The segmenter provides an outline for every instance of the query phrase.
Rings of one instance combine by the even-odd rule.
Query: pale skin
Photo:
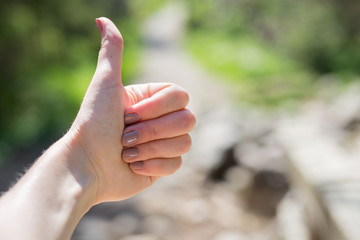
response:
[[[143,84],[124,87],[121,81],[121,69],[123,45],[122,36],[114,24],[107,18],[98,18],[96,22],[102,38],[96,70],[75,120],[68,132],[45,152],[22,178],[6,193],[0,199],[0,239],[69,239],[82,216],[93,206],[102,202],[127,199],[152,185],[158,178],[172,174],[181,167],[181,155],[190,150],[191,140],[188,134],[194,127],[195,117],[186,107],[190,98],[186,91],[180,87],[169,83]]]

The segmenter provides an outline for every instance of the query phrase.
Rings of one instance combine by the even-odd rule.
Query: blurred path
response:
[[[192,134],[193,142],[193,147],[189,154],[185,155],[183,167],[177,174],[159,181],[153,189],[140,196],[144,201],[143,206],[158,210],[151,213],[156,215],[160,213],[182,219],[177,224],[172,236],[165,239],[231,239],[265,239],[275,239],[275,235],[272,222],[243,211],[239,205],[241,201],[237,192],[222,186],[213,189],[204,187],[205,179],[208,175],[210,170],[221,161],[222,154],[230,146],[236,144],[244,128],[239,120],[244,117],[232,106],[230,91],[222,81],[216,78],[197,64],[186,52],[181,45],[185,32],[187,14],[185,9],[179,3],[173,2],[154,15],[145,22],[143,29],[143,35],[147,45],[142,63],[143,71],[137,82],[172,82],[185,88],[190,93],[190,102],[189,107],[197,117],[197,126]],[[165,200],[172,202],[171,206],[163,207],[168,204]]]
[[[314,103],[309,109],[294,118],[283,116],[276,123],[269,114],[255,113],[247,108],[246,115],[231,105],[230,91],[220,79],[216,79],[190,58],[181,47],[181,40],[185,33],[186,13],[182,6],[172,3],[153,16],[145,23],[143,32],[147,45],[143,61],[143,72],[138,82],[174,82],[188,90],[191,97],[190,109],[194,111],[198,119],[198,125],[193,134],[193,150],[185,157],[184,165],[180,172],[158,183],[155,188],[141,196],[145,207],[158,209],[150,214],[172,215],[175,219],[185,214],[182,218],[188,227],[176,225],[177,230],[182,229],[178,238],[172,236],[167,239],[276,239],[275,228],[271,225],[271,221],[245,212],[247,207],[241,206],[244,196],[228,189],[225,185],[215,188],[205,189],[203,183],[210,170],[217,164],[228,147],[239,144],[241,165],[246,161],[246,146],[263,139],[255,135],[267,135],[262,128],[275,132],[276,139],[282,146],[288,157],[286,161],[290,166],[290,173],[295,186],[289,195],[300,194],[298,209],[302,207],[303,223],[291,224],[282,222],[281,217],[287,219],[292,216],[291,222],[296,222],[289,208],[283,207],[290,201],[288,196],[281,205],[284,210],[279,219],[282,228],[290,228],[282,231],[290,232],[284,239],[324,239],[329,240],[358,239],[360,219],[360,173],[360,135],[354,136],[359,128],[360,89],[356,88],[351,92],[339,98],[330,108],[325,104]],[[280,148],[272,143],[265,152],[267,142],[263,145],[249,153],[264,151],[255,158],[250,158],[252,163],[266,161],[274,165],[278,164],[269,157]],[[233,184],[241,186],[243,172],[237,172]],[[178,211],[172,206],[168,208],[160,206],[167,203],[161,198],[166,198],[177,205]],[[148,203],[148,199],[155,199],[158,204]],[[243,139],[243,135],[251,135],[252,139]],[[281,154],[275,154],[275,158],[282,158]],[[270,142],[275,140],[270,135]],[[303,224],[308,226],[301,230]],[[253,200],[258,201],[259,196]]]

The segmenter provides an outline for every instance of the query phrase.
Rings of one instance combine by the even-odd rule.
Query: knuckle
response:
[[[109,39],[110,42],[114,45],[118,47],[123,48],[124,42],[124,41],[121,35],[116,33],[114,33]]]
[[[178,85],[174,83],[169,83],[169,87],[171,87],[177,89],[181,89],[183,88]]]
[[[157,144],[153,142],[151,143],[146,144],[143,146],[147,146],[145,148],[147,149],[145,150],[148,156],[151,157],[155,155],[158,151],[158,149],[156,145]]]
[[[180,149],[182,153],[186,153],[186,152],[190,151],[192,143],[191,137],[187,134],[188,135],[184,135],[182,138],[182,140],[181,149]]]
[[[111,76],[113,74],[113,70],[110,65],[110,64],[102,62],[101,61],[101,66],[100,64],[101,68],[99,70],[101,71],[101,75],[104,76]]]
[[[124,45],[124,41],[122,37],[119,33],[115,33],[109,32],[106,37],[102,40],[101,44],[102,48],[107,48],[109,46],[114,46],[122,50]]]
[[[182,158],[180,157],[173,159],[173,166],[172,173],[173,173],[180,169],[180,168],[182,164]]]
[[[189,95],[187,91],[181,87],[177,85],[175,85],[173,86],[174,90],[174,94],[176,101],[180,103],[180,105],[185,106],[188,104],[189,100]]]
[[[150,124],[147,127],[147,131],[146,131],[150,140],[155,139],[158,134],[158,130],[154,125]]]
[[[183,107],[184,107],[188,104],[189,100],[189,94],[185,91],[180,91],[182,92],[178,92],[178,99],[180,100],[178,100]]]
[[[184,118],[184,122],[186,126],[186,129],[190,132],[194,127],[196,123],[196,119],[194,115],[190,110],[186,109],[185,112]]]
[[[176,160],[175,167],[177,171],[181,166],[182,164],[182,158],[180,157],[179,156]]]
[[[190,99],[189,93],[188,92],[184,92],[185,97],[184,95],[185,102],[185,106],[186,105],[189,103]]]
[[[141,141],[143,142],[147,142],[152,140],[155,139],[158,134],[158,130],[156,126],[150,122],[144,121],[146,122],[141,122],[135,125],[134,128],[134,129],[138,130],[141,137]],[[131,128],[132,126],[128,127]]]

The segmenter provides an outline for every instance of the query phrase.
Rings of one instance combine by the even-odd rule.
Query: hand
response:
[[[152,185],[158,177],[171,174],[180,167],[182,154],[189,150],[191,143],[188,133],[193,128],[195,121],[193,114],[185,108],[188,102],[188,94],[181,88],[172,84],[161,83],[157,84],[133,85],[125,88],[121,81],[121,68],[123,41],[120,33],[112,22],[105,18],[99,18],[97,23],[102,39],[97,68],[74,123],[65,136],[51,146],[10,190],[0,198],[0,225],[0,239],[70,239],[72,233],[82,216],[94,205],[101,202],[125,199]],[[48,226],[44,232],[44,225]],[[18,231],[20,225],[22,231]]]
[[[131,85],[125,88],[121,81],[121,69],[123,45],[123,40],[118,30],[108,18],[99,18],[97,24],[102,38],[96,71],[85,96],[79,112],[69,132],[72,144],[78,146],[85,152],[91,167],[89,172],[94,176],[97,190],[95,203],[125,199],[152,185],[158,177],[168,175],[177,170],[181,164],[181,155],[189,150],[191,143],[188,133],[192,130],[195,123],[195,119],[192,113],[185,108],[188,102],[188,94],[181,88],[172,84],[161,83],[157,84]],[[130,125],[126,127],[124,132],[125,123]]]

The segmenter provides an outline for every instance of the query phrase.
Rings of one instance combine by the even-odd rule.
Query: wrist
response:
[[[93,166],[93,162],[90,158],[90,156],[87,150],[84,146],[81,140],[79,133],[70,129],[57,143],[66,156],[65,159],[68,170],[74,177],[79,187],[79,191],[77,196],[79,201],[83,203],[86,208],[90,208],[97,203],[97,199],[98,183],[99,182],[95,167]]]

